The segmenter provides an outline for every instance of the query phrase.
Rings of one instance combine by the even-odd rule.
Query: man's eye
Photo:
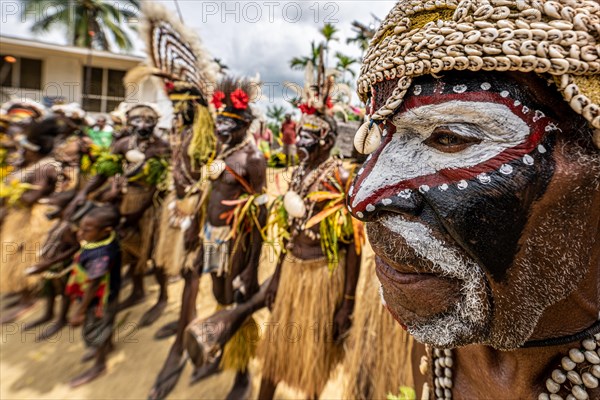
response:
[[[436,129],[423,143],[440,151],[448,153],[453,153],[461,151],[474,144],[481,143],[480,139],[460,135],[448,129]]]

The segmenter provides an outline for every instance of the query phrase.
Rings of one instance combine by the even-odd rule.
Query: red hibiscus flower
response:
[[[171,93],[175,88],[174,83],[170,81],[167,81],[165,84],[165,89],[167,93]]]
[[[326,106],[328,109],[332,109],[333,107],[334,106],[330,97],[327,97],[326,102]]]
[[[221,108],[223,104],[223,102],[222,102],[225,98],[226,97],[224,92],[220,91],[215,91],[217,92],[214,92],[211,102],[215,107],[217,110]]]
[[[231,93],[230,98],[232,102],[234,108],[243,110],[247,109],[248,105],[249,99],[248,95],[241,89],[237,88],[234,92]]]
[[[311,115],[316,113],[316,109],[315,108],[304,103],[302,105],[301,103],[298,107],[303,114]]]

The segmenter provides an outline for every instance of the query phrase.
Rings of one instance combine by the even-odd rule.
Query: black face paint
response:
[[[299,158],[302,162],[310,158],[310,156],[316,152],[319,146],[319,132],[315,131],[310,131],[305,129],[301,129],[298,134],[298,140],[296,145],[298,149]]]
[[[221,143],[225,144],[229,144],[232,142],[237,142],[243,139],[246,134],[247,128],[250,125],[245,121],[227,117],[222,115],[218,115],[216,120],[215,127],[216,133],[218,138]]]
[[[149,115],[135,115],[128,118],[128,124],[132,129],[133,133],[143,138],[149,137],[152,134],[157,123],[157,118],[153,116]]]
[[[521,87],[514,82],[501,80],[501,76],[484,74],[465,81],[464,76],[449,75],[441,79],[426,77],[416,79],[399,113],[411,113],[411,108],[452,102],[457,103],[469,101],[485,102],[511,109],[513,113],[523,119],[531,130],[524,142],[505,149],[502,137],[490,139],[484,131],[479,142],[490,143],[490,148],[500,148],[498,155],[488,159],[483,146],[480,164],[473,165],[466,163],[460,146],[461,135],[454,137],[452,130],[441,124],[437,127],[432,126],[430,138],[411,137],[410,128],[398,126],[399,133],[390,131],[380,147],[364,165],[354,183],[349,202],[350,209],[357,218],[374,221],[383,212],[401,213],[412,220],[416,218],[456,243],[480,265],[484,268],[493,281],[503,281],[519,250],[519,240],[528,221],[532,206],[545,192],[554,173],[553,149],[559,125],[551,111],[538,103]],[[385,160],[387,148],[395,148],[419,159],[420,152],[427,151],[434,155],[431,163],[442,163],[448,160],[448,167],[435,173],[428,173],[427,158],[422,158],[424,164],[405,164],[401,166]],[[390,164],[387,168],[408,168],[407,171],[390,171],[388,179],[377,175],[386,174],[384,166],[375,170],[376,163]],[[382,183],[371,187],[371,194],[355,197],[370,180]],[[440,150],[430,148],[429,141],[437,136]],[[458,121],[466,135],[461,139],[469,139],[468,124]],[[391,141],[396,134],[407,135],[405,142]],[[394,181],[394,176],[406,176],[415,178]],[[447,151],[454,142],[458,143],[457,151]],[[433,122],[424,117],[423,126]],[[398,143],[406,143],[405,151]],[[464,148],[475,144],[467,143]]]

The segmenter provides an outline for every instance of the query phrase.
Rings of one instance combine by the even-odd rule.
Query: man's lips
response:
[[[376,273],[382,285],[384,298],[387,308],[399,323],[409,325],[418,324],[436,315],[446,312],[460,300],[461,281],[431,273],[413,271],[409,272],[408,267],[401,267],[394,263],[393,265],[379,255],[376,259]]]
[[[377,256],[376,259],[376,271],[381,280],[381,274],[387,280],[392,281],[398,284],[407,285],[419,283],[425,280],[438,278],[438,276],[432,273],[418,271],[407,265],[398,265],[392,266],[391,262],[386,261],[383,257]]]

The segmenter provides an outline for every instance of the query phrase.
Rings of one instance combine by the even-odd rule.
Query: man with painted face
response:
[[[371,120],[360,129],[354,141],[359,150],[371,154],[359,172],[347,204],[356,217],[367,221],[367,233],[377,256],[377,274],[382,284],[383,299],[394,318],[427,348],[419,363],[423,398],[500,398],[577,399],[600,398],[599,316],[600,306],[600,106],[598,49],[600,6],[594,1],[525,1],[399,2],[383,22],[366,55],[358,85],[360,97],[369,102]]]
[[[154,198],[158,190],[157,186],[165,179],[167,164],[165,160],[170,155],[170,149],[167,143],[152,134],[160,116],[152,104],[139,104],[131,107],[127,112],[127,125],[132,134],[117,141],[111,149],[111,153],[97,160],[95,166],[97,173],[74,199],[65,212],[67,216],[72,215],[75,207],[83,204],[89,194],[102,186],[110,177],[124,183],[122,190],[123,196],[118,199],[122,221],[120,232],[121,247],[124,254],[123,264],[131,264],[132,270],[133,289],[131,295],[119,306],[123,309],[138,303],[144,298],[144,290],[143,279],[151,253],[154,233],[155,213]],[[155,319],[154,314],[159,313],[163,310],[167,300],[167,277],[163,269],[157,268],[155,274],[160,290],[158,302],[142,318],[142,322],[148,318]]]
[[[282,254],[266,294],[266,303],[272,310],[269,326],[274,327],[273,331],[265,334],[261,350],[264,360],[259,399],[273,399],[278,382],[282,381],[312,398],[319,397],[342,355],[343,340],[350,326],[360,265],[360,244],[355,239],[355,225],[343,205],[350,176],[341,161],[330,154],[337,136],[337,125],[332,115],[329,94],[333,85],[333,76],[320,75],[322,82],[307,82],[303,103],[299,107],[303,113],[298,134],[297,148],[300,165],[293,175],[289,190],[283,198],[283,207],[288,217],[288,241],[284,241],[288,253]],[[298,327],[299,340],[289,340],[289,326]]]
[[[258,291],[258,268],[262,244],[262,228],[266,222],[266,162],[248,129],[255,118],[249,103],[257,97],[258,83],[252,80],[226,77],[219,82],[211,101],[218,113],[215,124],[218,147],[216,158],[208,166],[208,174],[211,184],[204,224],[201,228],[201,245],[203,272],[210,274],[215,298],[221,308],[244,302]],[[251,335],[256,336],[256,324],[250,317],[243,326],[239,337],[234,337],[225,345],[222,355],[213,362],[196,370],[193,377],[195,382],[223,369],[234,369],[237,373],[234,385],[228,396],[232,399],[247,398],[251,387],[248,370],[248,364],[254,352],[255,343],[245,340]]]
[[[15,137],[18,148],[17,168],[0,183],[0,208],[5,209],[6,214],[2,221],[0,230],[2,259],[0,266],[0,292],[5,293],[11,292],[20,294],[13,310],[4,312],[1,319],[2,323],[11,322],[33,304],[33,299],[38,279],[26,278],[25,269],[35,263],[41,252],[40,243],[43,243],[52,223],[46,217],[46,213],[51,208],[45,200],[53,193],[62,191],[67,183],[62,164],[56,160],[52,153],[56,136],[60,134],[62,128],[52,116],[39,120],[33,120],[23,128],[26,132]]]

